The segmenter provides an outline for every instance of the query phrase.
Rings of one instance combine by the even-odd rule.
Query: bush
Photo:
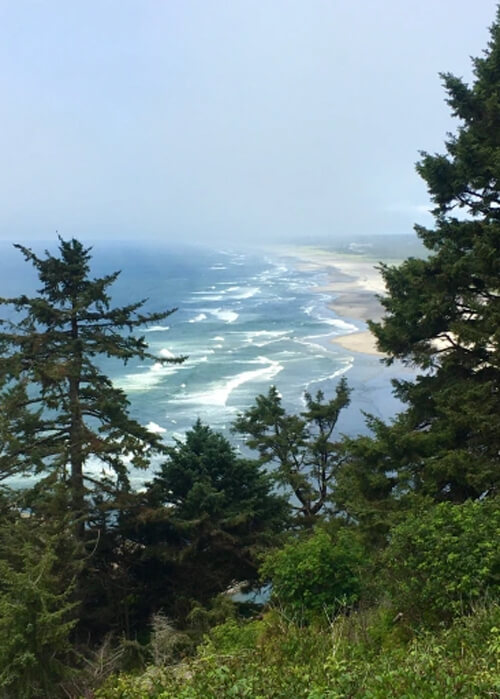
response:
[[[198,657],[168,670],[150,668],[141,676],[122,675],[111,679],[96,695],[99,699],[221,699],[232,697],[255,699],[340,699],[344,697],[379,699],[419,699],[423,697],[446,699],[498,696],[499,689],[500,608],[495,604],[481,605],[468,617],[456,620],[450,628],[436,632],[420,632],[408,643],[399,643],[382,651],[376,643],[369,646],[352,639],[354,630],[365,622],[358,618],[364,614],[356,612],[348,617],[338,616],[332,624],[301,627],[274,611],[257,621],[239,627],[233,620],[224,624],[200,650]]]
[[[341,608],[354,603],[358,600],[360,592],[360,574],[363,552],[355,537],[347,530],[340,531],[333,539],[324,529],[317,528],[306,538],[292,541],[279,550],[267,555],[261,569],[262,577],[272,582],[272,599],[294,618],[302,618],[308,620],[323,614],[330,616]]]
[[[385,555],[387,570],[386,584],[394,606],[411,622],[426,623],[447,620],[458,614],[469,611],[474,601],[486,594],[494,597],[500,590],[499,569],[500,509],[496,499],[482,501],[469,501],[461,505],[442,503],[422,513],[412,515],[391,531],[391,540]]]

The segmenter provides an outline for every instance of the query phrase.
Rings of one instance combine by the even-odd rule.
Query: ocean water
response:
[[[366,431],[362,410],[390,420],[400,406],[392,395],[390,379],[406,372],[401,366],[386,368],[377,357],[351,352],[331,343],[333,336],[365,328],[362,322],[336,316],[327,306],[332,296],[318,291],[327,279],[327,272],[309,272],[298,269],[290,259],[257,251],[187,247],[153,247],[95,244],[91,275],[98,276],[120,269],[122,273],[111,290],[114,305],[146,298],[145,310],[178,309],[162,323],[143,327],[138,333],[146,337],[151,352],[160,357],[187,355],[185,363],[172,365],[149,362],[131,361],[125,366],[116,361],[102,360],[102,368],[129,396],[132,416],[170,442],[181,438],[198,418],[237,443],[238,439],[231,431],[231,425],[238,413],[249,407],[257,396],[275,385],[282,395],[284,404],[291,412],[304,409],[304,392],[322,390],[327,398],[333,395],[338,379],[345,375],[353,390],[351,406],[340,415],[338,432],[352,435]],[[8,293],[30,292],[38,287],[30,266],[9,254],[4,282]],[[145,477],[137,472],[132,479],[138,483]]]

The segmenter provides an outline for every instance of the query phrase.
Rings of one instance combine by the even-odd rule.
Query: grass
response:
[[[330,699],[344,697],[360,697],[378,699],[413,698],[500,697],[500,606],[491,602],[480,606],[471,615],[457,619],[451,626],[434,631],[414,631],[401,620],[395,622],[384,609],[368,610],[340,616],[330,622],[321,621],[305,626],[293,622],[276,610],[268,612],[263,618],[242,624],[232,620],[213,629],[198,649],[194,657],[167,667],[150,666],[142,674],[113,676],[95,695],[101,699],[222,699],[226,697]]]

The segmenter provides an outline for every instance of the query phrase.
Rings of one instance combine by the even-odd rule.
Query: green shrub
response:
[[[360,593],[360,574],[363,552],[355,537],[347,530],[338,532],[333,539],[324,529],[317,528],[306,538],[292,541],[279,550],[268,554],[261,568],[262,577],[272,582],[272,597],[284,610],[295,618],[311,619],[320,615],[330,616],[340,609],[357,601]]]
[[[497,501],[493,500],[470,502],[459,505],[442,503],[422,513],[410,515],[406,520],[392,530],[390,543],[385,555],[387,570],[386,584],[394,605],[410,622],[427,623],[444,620],[469,610],[473,602],[486,594],[497,596],[500,588],[499,571],[500,509]]]
[[[209,642],[203,645],[197,658],[168,669],[150,668],[140,676],[123,675],[113,678],[95,695],[98,699],[223,699],[235,697],[253,699],[339,699],[347,697],[363,699],[420,699],[424,698],[447,699],[498,696],[500,689],[499,659],[500,639],[500,608],[497,604],[480,605],[469,617],[457,619],[449,628],[436,632],[420,632],[408,643],[399,642],[391,648],[369,647],[353,638],[353,628],[363,626],[363,613],[355,612],[348,617],[339,615],[332,624],[300,626],[274,611],[257,621],[239,627],[233,620],[221,626]]]

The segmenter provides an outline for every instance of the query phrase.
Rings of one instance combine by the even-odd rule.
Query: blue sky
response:
[[[478,0],[473,6],[464,0],[364,0],[111,0],[0,0],[0,153],[0,239],[11,241],[73,235],[84,238],[254,242],[313,240],[410,231],[414,222],[429,223],[426,189],[414,171],[419,149],[442,152],[445,133],[453,128],[437,73],[444,70],[471,79],[470,58],[485,49],[496,5],[492,0]]]

